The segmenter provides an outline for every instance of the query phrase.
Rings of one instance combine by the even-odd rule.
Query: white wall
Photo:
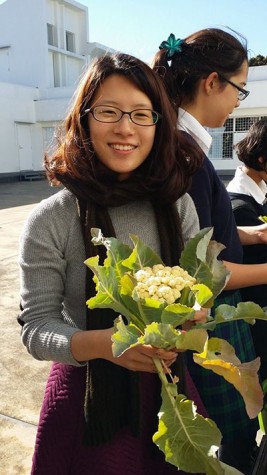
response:
[[[0,73],[0,79],[11,83],[32,86],[37,86],[47,83],[46,70],[47,39],[46,28],[46,24],[43,20],[45,17],[45,0],[32,1],[32,0],[8,0],[0,6],[0,45],[9,46],[9,68],[4,74]]]
[[[0,109],[2,113],[0,115],[0,173],[10,173],[19,172],[20,168],[20,153],[18,137],[18,129],[21,125],[25,125],[30,130],[31,134],[34,133],[36,118],[34,101],[37,96],[38,92],[35,88],[15,85],[4,83],[0,83]],[[40,170],[40,156],[36,147],[32,145],[33,167],[35,169]]]
[[[26,168],[40,171],[42,167],[45,138],[47,138],[48,131],[63,119],[70,100],[73,94],[75,86],[84,66],[88,61],[88,8],[74,0],[7,0],[0,7],[0,179],[7,174],[19,174],[21,170]],[[58,47],[48,45],[47,29],[47,23],[55,24],[58,34]],[[75,52],[66,51],[66,31],[72,32],[75,36]],[[59,63],[58,77],[60,82],[60,87],[54,87],[53,54]]]

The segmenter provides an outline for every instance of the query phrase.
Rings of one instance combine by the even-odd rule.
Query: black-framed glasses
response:
[[[238,98],[241,102],[242,101],[247,98],[250,93],[251,92],[247,90],[242,88],[236,84],[232,81],[228,79],[224,76],[222,74],[218,73],[219,77],[225,81],[230,84],[237,89],[238,89]]]
[[[102,105],[87,109],[83,112],[92,114],[95,120],[104,123],[114,123],[119,122],[124,115],[128,115],[131,122],[137,125],[142,126],[152,126],[156,124],[162,116],[157,112],[153,110],[149,109],[136,109],[132,111],[122,111],[121,109],[111,106]]]

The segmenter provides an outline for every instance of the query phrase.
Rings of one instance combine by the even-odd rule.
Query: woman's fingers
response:
[[[193,321],[196,323],[206,323],[210,310],[211,309],[203,308],[199,309],[201,310],[196,311],[195,316]]]
[[[142,345],[132,348],[128,349],[124,354],[117,358],[114,358],[114,362],[131,370],[135,371],[156,372],[156,370],[153,359],[156,358],[163,362],[165,367],[164,371],[167,372],[167,368],[168,368],[173,364],[177,357],[177,353],[173,351],[167,351],[163,349],[154,348],[148,345]]]

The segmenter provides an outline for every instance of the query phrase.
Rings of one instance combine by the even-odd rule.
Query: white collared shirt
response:
[[[227,191],[230,192],[245,194],[245,195],[252,196],[258,203],[262,205],[266,201],[267,185],[263,180],[258,184],[251,178],[247,174],[242,171],[242,166],[238,166],[236,170],[234,178],[230,181],[227,187]]]
[[[181,108],[179,108],[178,115],[178,123],[177,125],[179,130],[182,130],[190,134],[198,144],[207,156],[212,142],[212,138],[202,125],[188,112]]]

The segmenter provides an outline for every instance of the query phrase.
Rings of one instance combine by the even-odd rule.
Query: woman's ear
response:
[[[216,91],[218,87],[219,77],[217,72],[211,72],[204,80],[204,86],[205,92],[209,95],[210,95]]]
[[[257,160],[260,166],[263,171],[266,171],[266,162],[262,156],[259,156]]]

